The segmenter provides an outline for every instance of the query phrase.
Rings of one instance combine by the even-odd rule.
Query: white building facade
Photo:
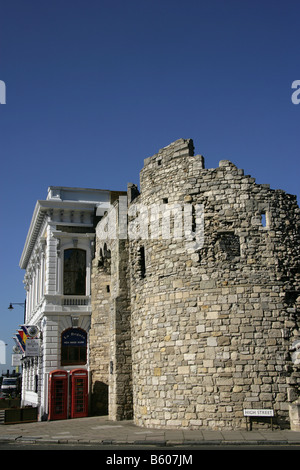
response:
[[[30,405],[38,408],[40,420],[47,419],[49,415],[49,374],[54,371],[71,371],[78,368],[88,371],[89,365],[88,335],[89,335],[91,311],[91,293],[90,289],[91,271],[91,264],[94,254],[95,225],[111,206],[120,193],[106,190],[58,187],[49,187],[46,200],[37,201],[20,261],[20,267],[25,270],[24,282],[27,293],[26,302],[25,329],[33,325],[35,341],[38,349],[29,351],[30,338],[26,340],[27,345],[22,360],[22,406]]]

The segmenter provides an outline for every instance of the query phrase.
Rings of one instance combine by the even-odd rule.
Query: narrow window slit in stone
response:
[[[145,255],[145,250],[144,246],[141,246],[139,250],[139,260],[140,274],[141,278],[144,278],[146,274],[146,270]]]

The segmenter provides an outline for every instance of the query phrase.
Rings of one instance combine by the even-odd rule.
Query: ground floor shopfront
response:
[[[89,403],[88,399],[89,393],[89,377],[88,364],[89,350],[88,346],[89,316],[82,315],[77,317],[70,315],[45,315],[39,325],[40,346],[37,356],[29,356],[25,354],[22,360],[22,385],[21,402],[23,407],[29,406],[38,407],[38,420],[75,418],[88,415]]]

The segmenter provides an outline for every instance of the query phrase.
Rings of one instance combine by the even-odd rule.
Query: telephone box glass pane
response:
[[[56,380],[55,386],[56,390],[55,397],[55,414],[58,415],[63,414],[65,409],[64,404],[64,382],[61,380]]]
[[[84,410],[84,383],[83,379],[77,379],[76,390],[76,411],[79,412],[83,412]]]

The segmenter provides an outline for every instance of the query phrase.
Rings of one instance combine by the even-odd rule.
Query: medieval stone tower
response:
[[[289,426],[289,405],[298,398],[300,373],[298,356],[293,355],[300,343],[299,321],[300,281],[300,250],[299,245],[300,213],[295,197],[280,190],[272,190],[267,184],[258,184],[230,161],[222,160],[216,169],[205,169],[203,156],[194,155],[193,140],[180,139],[146,160],[140,175],[140,193],[134,185],[129,185],[127,198],[123,196],[97,226],[96,254],[92,274],[92,326],[90,334],[90,368],[92,379],[94,408],[103,408],[108,393],[108,411],[112,419],[134,419],[135,423],[147,427],[202,427],[216,429],[231,429],[245,427],[244,408],[273,408],[278,426]]]

